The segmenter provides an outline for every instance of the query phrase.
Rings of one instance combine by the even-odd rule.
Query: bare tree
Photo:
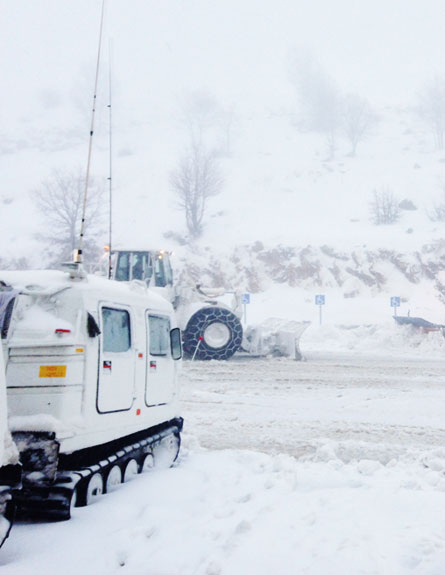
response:
[[[399,202],[391,191],[387,189],[384,189],[380,191],[374,190],[373,194],[373,198],[370,204],[370,209],[372,221],[376,225],[386,225],[394,223],[400,218],[400,211]]]
[[[188,232],[193,239],[202,235],[208,199],[220,193],[222,186],[222,177],[214,156],[205,150],[202,144],[194,142],[187,153],[181,159],[177,168],[171,172],[170,178],[171,186],[177,198],[177,207],[184,211]]]
[[[221,107],[214,96],[206,92],[196,91],[188,95],[185,100],[183,107],[183,121],[186,127],[188,133],[192,141],[199,145],[209,145],[208,139],[214,134],[210,134],[218,123],[222,113]]]
[[[231,152],[232,141],[237,121],[234,105],[222,106],[213,95],[204,91],[196,91],[189,94],[185,99],[183,105],[182,122],[185,126],[190,140],[209,149],[214,149],[216,154],[225,156],[229,156]]]
[[[221,133],[219,140],[220,142],[218,153],[221,156],[230,157],[232,153],[232,145],[235,133],[238,126],[238,117],[235,110],[235,106],[232,104],[224,108],[223,107],[219,120],[219,126]]]
[[[421,96],[420,111],[420,115],[429,125],[433,132],[437,149],[444,150],[445,112],[445,77],[436,76],[432,82],[425,88]]]
[[[292,82],[296,87],[300,110],[300,126],[305,129],[322,133],[326,135],[330,157],[334,156],[336,145],[336,138],[341,122],[341,97],[333,79],[323,70],[319,63],[309,56],[301,58],[296,58],[292,61],[290,73]]]
[[[355,156],[358,144],[366,138],[371,128],[376,122],[376,117],[371,108],[367,100],[356,94],[348,94],[343,101],[343,129],[344,133],[351,145],[351,155]]]
[[[62,262],[71,260],[74,251],[78,246],[82,214],[85,179],[81,172],[68,172],[54,171],[51,177],[42,183],[41,187],[33,192],[33,200],[45,223],[45,231],[37,235],[37,239],[46,244],[50,255],[49,260],[50,265],[56,265]],[[100,257],[102,250],[99,244],[99,240],[104,234],[103,222],[108,212],[108,207],[103,205],[104,186],[98,186],[94,181],[90,180],[85,222],[85,237],[83,251],[84,260],[86,264],[97,262]]]

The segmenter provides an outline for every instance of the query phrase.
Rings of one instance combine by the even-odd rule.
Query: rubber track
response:
[[[138,441],[122,448],[115,453],[93,465],[78,470],[57,472],[56,480],[50,489],[34,490],[30,492],[17,492],[15,498],[18,502],[22,511],[29,513],[46,516],[56,519],[64,520],[70,518],[71,500],[75,489],[79,487],[80,493],[87,484],[89,479],[94,473],[99,472],[105,480],[107,473],[111,467],[116,464],[122,465],[132,458],[137,460],[145,454],[147,447],[153,447],[166,437],[170,435],[179,435],[180,431],[179,426],[171,426],[147,438]],[[81,505],[86,503],[81,500]]]

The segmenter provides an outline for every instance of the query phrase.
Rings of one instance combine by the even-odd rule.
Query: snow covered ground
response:
[[[417,335],[395,328],[381,352],[369,337],[351,337],[351,330],[325,340],[325,350],[320,349],[320,329],[308,331],[300,344],[308,360],[299,363],[286,359],[238,359],[227,362],[184,363],[182,388],[185,425],[181,458],[174,468],[141,475],[112,494],[103,496],[93,506],[76,510],[73,520],[63,523],[19,521],[0,554],[0,566],[8,575],[57,574],[203,575],[386,574],[444,575],[445,567],[445,419],[445,361],[438,333]]]

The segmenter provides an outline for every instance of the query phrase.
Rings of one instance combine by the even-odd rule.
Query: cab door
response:
[[[148,359],[146,381],[145,403],[148,407],[169,403],[173,398],[175,386],[175,367],[174,362],[171,356],[170,335],[170,320],[168,316],[146,312],[146,318],[147,340],[147,357]]]
[[[101,413],[129,410],[133,404],[135,377],[135,353],[132,338],[132,324],[130,310],[124,306],[102,305],[100,309],[101,327],[98,378],[97,409]]]

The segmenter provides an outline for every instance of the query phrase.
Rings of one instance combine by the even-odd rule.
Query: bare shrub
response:
[[[391,191],[387,189],[384,189],[380,191],[374,190],[370,206],[371,219],[375,225],[387,225],[395,223],[400,218],[400,212],[399,201]]]

